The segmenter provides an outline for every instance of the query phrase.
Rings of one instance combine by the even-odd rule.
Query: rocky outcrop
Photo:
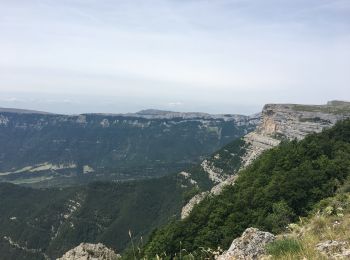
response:
[[[229,260],[238,259],[253,260],[261,258],[265,253],[265,249],[266,245],[274,241],[276,236],[268,232],[264,232],[259,230],[255,228],[249,228],[244,231],[241,237],[235,239],[228,250],[217,258],[217,260]]]
[[[227,177],[223,174],[223,170],[214,166],[210,161],[206,160],[204,160],[201,164],[201,166],[203,169],[208,175],[209,179],[215,183],[220,183],[224,181]]]
[[[38,249],[28,248],[26,244],[22,245],[18,242],[14,241],[10,236],[5,236],[3,237],[4,241],[8,242],[12,247],[20,250],[23,251],[33,254],[40,254],[45,259],[49,259],[49,258],[46,254],[42,252],[42,249]],[[11,220],[15,220],[18,218],[14,217],[11,217]]]
[[[209,193],[210,192],[204,192],[200,193],[191,198],[191,200],[182,208],[181,215],[181,219],[183,219],[187,217],[190,213],[195,205],[199,204]]]
[[[244,136],[244,140],[247,146],[245,155],[242,158],[242,169],[246,167],[252,163],[263,151],[270,149],[275,146],[277,146],[280,142],[280,140],[264,135],[261,134],[257,132],[253,132]]]
[[[136,113],[130,113],[124,115],[136,117],[141,117],[149,119],[173,119],[177,118],[188,119],[194,119],[199,118],[207,120],[209,119],[229,121],[233,121],[237,122],[241,124],[247,124],[256,125],[260,119],[260,113],[249,116],[233,114],[213,114],[193,112],[179,112],[167,111],[152,109],[148,109],[146,110],[142,110]]]
[[[350,259],[350,250],[349,243],[346,241],[327,240],[316,245],[316,249],[324,255],[329,259]]]
[[[181,215],[181,219],[183,219],[187,217],[191,212],[194,206],[198,204],[209,195],[216,195],[220,194],[224,187],[228,185],[233,185],[238,176],[236,175],[232,175],[216,185],[209,191],[202,192],[198,194],[191,198],[191,200],[182,208]]]
[[[1,115],[0,116],[0,125],[7,126],[7,125],[9,121],[8,117]]]
[[[22,183],[29,186],[42,187],[79,184],[81,178],[87,181],[94,180],[121,180],[161,176],[196,163],[207,155],[212,153],[230,141],[242,136],[255,129],[258,115],[250,116],[230,114],[220,115],[214,115],[202,113],[184,113],[165,111],[151,110],[128,114],[89,114],[71,115],[49,114],[33,111],[27,111],[0,108],[0,182]],[[207,168],[213,179],[217,178],[216,173],[211,171],[212,168],[209,164]],[[164,146],[166,142],[174,143],[171,150]],[[217,183],[225,179],[218,176]]]
[[[114,260],[122,258],[112,250],[100,243],[96,244],[82,243],[80,245],[72,249],[65,253],[62,257],[57,259],[58,260]]]
[[[210,190],[210,194],[215,195],[216,195],[220,194],[225,186],[229,185],[233,185],[236,180],[238,176],[239,175],[232,175],[222,182],[216,185]]]
[[[319,133],[325,128],[333,126],[336,122],[350,117],[350,102],[338,101],[331,101],[324,105],[308,105],[286,104],[269,104],[265,105],[261,114],[261,119],[259,124],[255,131],[249,133],[242,138],[246,145],[240,149],[245,149],[245,154],[240,159],[241,168],[237,171],[244,169],[249,165],[260,155],[265,151],[278,145],[283,140],[291,140],[295,139],[300,140],[310,133]],[[230,176],[221,169],[214,166],[210,160],[204,160],[201,165],[203,169],[208,175],[209,179],[215,184],[210,193],[204,192],[198,195],[183,208],[186,213],[181,216],[188,216],[193,206],[199,203],[204,198],[206,194],[211,194],[216,195],[220,193],[225,186],[234,184],[236,177]],[[229,173],[235,176],[237,172]]]
[[[350,103],[346,103],[339,105],[335,102],[330,102],[326,105],[314,105],[276,104],[271,104],[265,105],[262,114],[262,122],[260,126],[257,130],[263,135],[267,135],[280,136],[289,139],[303,139],[307,134],[321,132],[323,128],[332,126],[338,121],[347,117],[349,117],[350,111]]]
[[[279,144],[281,140],[286,139],[291,140],[295,139],[300,140],[310,133],[319,133],[325,128],[331,127],[338,121],[350,117],[350,102],[331,101],[324,105],[307,105],[285,104],[269,104],[265,105],[262,112],[261,123],[254,132],[248,134],[243,138],[247,144],[246,153],[242,159],[243,163],[243,168],[247,166],[264,151],[273,147]]]

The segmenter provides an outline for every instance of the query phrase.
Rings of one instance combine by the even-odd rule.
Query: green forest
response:
[[[130,244],[129,229],[135,241],[139,241],[142,235],[145,240],[153,229],[164,224],[177,215],[184,202],[182,193],[186,190],[181,188],[175,175],[154,179],[121,183],[103,182],[97,182],[86,185],[66,188],[34,189],[6,183],[0,183],[0,259],[31,259],[35,260],[48,258],[55,259],[63,255],[63,253],[83,242],[96,243],[100,242],[120,253]],[[10,245],[5,236],[28,250],[22,250]]]
[[[151,258],[157,255],[169,259],[180,254],[191,254],[198,257],[203,256],[205,248],[215,249],[219,246],[225,248],[248,227],[254,227],[275,233],[282,231],[288,223],[295,221],[299,216],[305,216],[321,200],[335,194],[350,174],[350,120],[337,123],[332,129],[325,130],[321,133],[309,135],[303,141],[285,141],[275,148],[265,152],[251,165],[240,173],[235,185],[228,187],[218,196],[209,197],[195,207],[189,217],[181,221],[175,220],[153,232],[147,244],[143,247],[141,255]]]

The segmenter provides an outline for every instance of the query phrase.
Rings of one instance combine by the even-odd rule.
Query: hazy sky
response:
[[[0,0],[0,106],[31,108],[63,113],[96,112],[131,112],[145,108],[156,108],[183,111],[199,111],[217,113],[251,113],[259,111],[262,105],[270,102],[323,103],[331,99],[350,100],[350,0]]]

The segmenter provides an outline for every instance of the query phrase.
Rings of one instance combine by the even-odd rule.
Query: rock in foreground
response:
[[[327,240],[327,241],[320,243],[316,245],[316,249],[329,258],[327,259],[349,259],[350,257],[350,251],[349,244],[347,241],[343,241]]]
[[[265,254],[265,246],[269,243],[273,242],[275,240],[275,236],[268,232],[264,232],[259,230],[255,228],[249,228],[244,231],[241,237],[235,239],[232,243],[229,249],[222,255],[218,257],[218,260],[248,259],[252,260],[258,259]]]
[[[100,243],[96,244],[82,243],[80,245],[70,250],[64,254],[61,258],[57,259],[58,260],[115,260],[120,258],[120,255],[117,254],[112,250]]]

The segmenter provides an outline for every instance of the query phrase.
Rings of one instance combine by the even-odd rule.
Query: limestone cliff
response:
[[[254,132],[248,134],[243,138],[248,145],[247,152],[243,158],[243,168],[248,165],[265,150],[269,149],[279,144],[281,140],[286,139],[291,140],[295,139],[300,140],[310,133],[317,133],[322,131],[322,129],[333,126],[338,121],[350,117],[350,102],[331,101],[324,105],[308,105],[286,104],[269,104],[265,105],[262,112],[261,123]]]
[[[94,114],[64,115],[24,110],[0,108],[0,182],[9,182],[35,187],[43,187],[79,184],[86,182],[105,180],[120,181],[158,177],[175,172],[199,162],[205,157],[231,141],[254,130],[257,122],[257,117],[232,114],[216,115],[201,113],[183,113],[166,111],[148,110],[130,114]]]
[[[183,209],[181,217],[184,218],[188,216],[195,205],[199,203],[208,195],[215,195],[220,193],[224,186],[233,184],[236,178],[234,177],[238,172],[246,167],[250,164],[264,151],[278,145],[283,140],[303,139],[307,134],[320,132],[325,128],[331,127],[338,121],[346,118],[350,118],[350,102],[338,101],[331,101],[324,105],[309,105],[287,104],[268,104],[264,106],[261,115],[260,123],[256,130],[246,135],[242,138],[244,144],[239,147],[244,153],[237,152],[231,156],[240,156],[238,164],[240,168],[230,171],[224,171],[221,167],[226,163],[231,163],[230,161],[220,162],[220,157],[217,153],[210,159],[203,161],[202,166],[209,179],[213,181],[214,185],[210,192],[205,191],[191,199]]]

